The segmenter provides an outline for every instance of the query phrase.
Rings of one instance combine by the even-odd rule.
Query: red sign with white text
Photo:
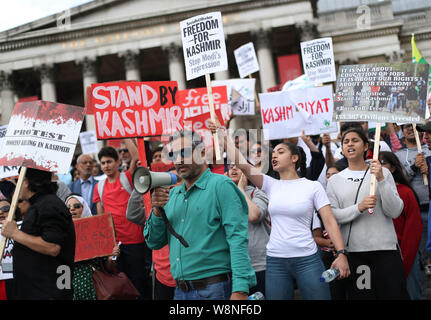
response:
[[[123,81],[108,83],[92,84],[91,89],[91,97],[90,99],[96,122],[97,134],[98,139],[127,138],[162,135],[169,135],[179,130],[183,127],[183,116],[181,108],[177,102],[177,97],[178,89],[176,81],[161,81],[147,82]]]

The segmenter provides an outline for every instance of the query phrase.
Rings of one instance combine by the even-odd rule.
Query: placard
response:
[[[228,69],[227,56],[223,29],[221,12],[212,12],[187,19],[180,22],[180,26],[185,63],[186,75],[187,80],[191,80],[204,75],[226,70]]]
[[[428,78],[429,64],[398,63],[384,63],[380,64],[346,65],[339,67],[334,106],[334,121],[366,121],[398,123],[424,123],[426,106],[426,88],[428,88]]]
[[[91,101],[93,108],[96,124],[97,139],[128,138],[161,135],[169,135],[182,128],[183,124],[182,112],[181,108],[177,105],[176,97],[178,90],[177,81],[161,81],[147,82],[124,81],[120,82],[92,84],[91,89],[92,96]]]
[[[19,166],[0,166],[0,179],[18,176]],[[4,140],[3,138],[6,134],[8,125],[2,125],[4,126],[0,126],[0,150],[2,149]]]
[[[73,220],[75,227],[76,240],[75,251],[75,262],[92,259],[98,257],[102,257],[111,255],[116,244],[114,227],[111,213],[104,213],[104,214],[83,218]]]
[[[263,125],[265,140],[270,140],[301,136],[304,129],[306,135],[314,135],[333,132],[337,131],[336,123],[331,121],[333,111],[332,86],[322,86],[320,87],[312,87],[289,91],[285,91],[259,94],[261,105],[262,126]]]
[[[301,42],[301,49],[303,65],[303,68],[308,80],[312,82],[319,83],[332,82],[336,80],[335,64],[333,51],[332,38],[328,37],[304,42]]]
[[[97,135],[95,131],[84,131],[86,132],[81,132],[79,136],[81,148],[83,154],[97,154],[99,150],[98,148],[97,139]]]
[[[0,266],[0,280],[5,280],[14,278],[13,277],[13,260],[12,251],[14,243],[15,242],[11,239],[7,239],[1,265]],[[22,221],[18,221],[20,222],[17,222],[18,229],[21,229]],[[1,229],[2,225],[0,223],[0,242],[2,238],[1,231]]]
[[[259,65],[254,47],[253,43],[250,42],[234,50],[234,54],[240,78],[244,78],[253,73],[259,71]]]
[[[40,101],[23,102],[17,103],[11,116],[5,137],[3,146],[0,152],[0,165],[5,166],[24,166],[36,169],[67,174],[69,170],[84,116],[85,109],[81,107],[39,100]]]
[[[211,86],[226,86],[228,94],[229,100],[230,109],[234,115],[255,115],[255,79],[230,79],[228,80],[217,80],[211,81]]]

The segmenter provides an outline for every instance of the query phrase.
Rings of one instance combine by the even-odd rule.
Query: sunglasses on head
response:
[[[82,207],[82,204],[76,203],[72,205],[68,205],[67,204],[67,208],[69,209],[73,208],[71,207],[73,206],[74,209],[78,209]]]
[[[10,206],[7,205],[2,207],[1,206],[0,211],[4,212],[8,212],[10,210]]]

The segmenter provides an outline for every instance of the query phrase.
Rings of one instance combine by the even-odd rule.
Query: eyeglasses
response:
[[[120,148],[119,153],[123,153],[124,151],[124,153],[128,152],[128,150],[126,147],[125,149],[121,149]]]
[[[1,206],[0,211],[5,212],[9,212],[10,208],[11,207],[7,205],[2,207]]]
[[[80,164],[88,164],[92,165],[93,163],[93,161],[81,161]]]
[[[262,151],[262,149],[260,148],[256,148],[258,149],[251,149],[251,153],[261,153]]]
[[[75,209],[78,209],[82,207],[82,205],[78,203],[76,203],[72,205],[67,205],[67,209],[68,209],[70,210],[73,205],[74,210]]]
[[[168,154],[171,159],[177,159],[179,153],[180,154],[181,158],[185,159],[184,158],[192,156],[193,148],[187,147],[189,148],[183,148],[179,150],[175,151],[170,151],[169,154]]]

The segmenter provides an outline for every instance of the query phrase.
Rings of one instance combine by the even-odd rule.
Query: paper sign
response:
[[[75,227],[76,240],[75,251],[75,262],[92,259],[91,258],[108,256],[112,254],[115,244],[116,246],[114,228],[111,213],[106,213],[104,214],[83,218],[73,220]]]
[[[98,148],[97,141],[97,136],[95,131],[87,131],[85,132],[81,132],[79,136],[82,152],[84,154],[97,154],[99,150]]]
[[[15,242],[11,239],[7,239],[1,265],[0,266],[0,280],[5,280],[14,278],[13,277],[13,260],[12,251],[14,243]],[[20,229],[22,224],[22,220],[16,223],[19,229]],[[2,238],[1,233],[1,224],[0,227],[0,242]]]
[[[216,80],[211,82],[211,86],[226,86],[229,98],[229,104],[233,114],[236,115],[255,115],[255,93],[255,79],[230,79],[228,80]]]
[[[253,73],[259,71],[259,66],[258,62],[253,43],[249,42],[235,50],[234,53],[239,73],[240,78],[244,78]]]
[[[332,42],[332,38],[328,37],[304,42],[301,42],[301,51],[304,71],[307,77],[308,81],[319,83],[331,82],[336,80],[335,64],[334,59]]]
[[[304,129],[306,135],[315,135],[325,133],[335,132],[337,129],[336,123],[332,121],[333,106],[332,91],[332,86],[323,86],[321,87],[314,87],[295,90],[259,94],[261,105],[261,113],[264,132],[265,140],[270,140],[301,136]]]
[[[183,48],[183,53],[185,61],[186,76],[187,80],[191,80],[203,75],[223,71],[228,69],[227,56],[223,29],[221,12],[213,12],[190,18],[180,22],[180,26]]]
[[[382,63],[380,64],[348,65],[340,66],[339,71],[334,102],[334,121],[366,121],[398,123],[424,123],[425,117],[429,64],[397,63]]]
[[[64,174],[68,173],[83,120],[85,109],[81,107],[45,101],[34,101],[30,102],[17,103],[12,114],[4,140],[3,148],[0,151],[0,165],[7,166],[25,166],[31,168]]]
[[[178,89],[176,81],[161,81],[147,82],[123,81],[120,82],[92,84],[91,91],[92,97],[91,101],[95,117],[97,133],[97,139],[128,138],[161,135],[169,135],[177,131],[182,128],[182,109],[177,105],[176,96]]]
[[[0,166],[0,179],[18,176],[19,174],[18,172],[20,167],[18,166]],[[6,134],[8,125],[2,125],[4,126],[0,126],[0,150],[2,149],[4,140],[3,138]]]

